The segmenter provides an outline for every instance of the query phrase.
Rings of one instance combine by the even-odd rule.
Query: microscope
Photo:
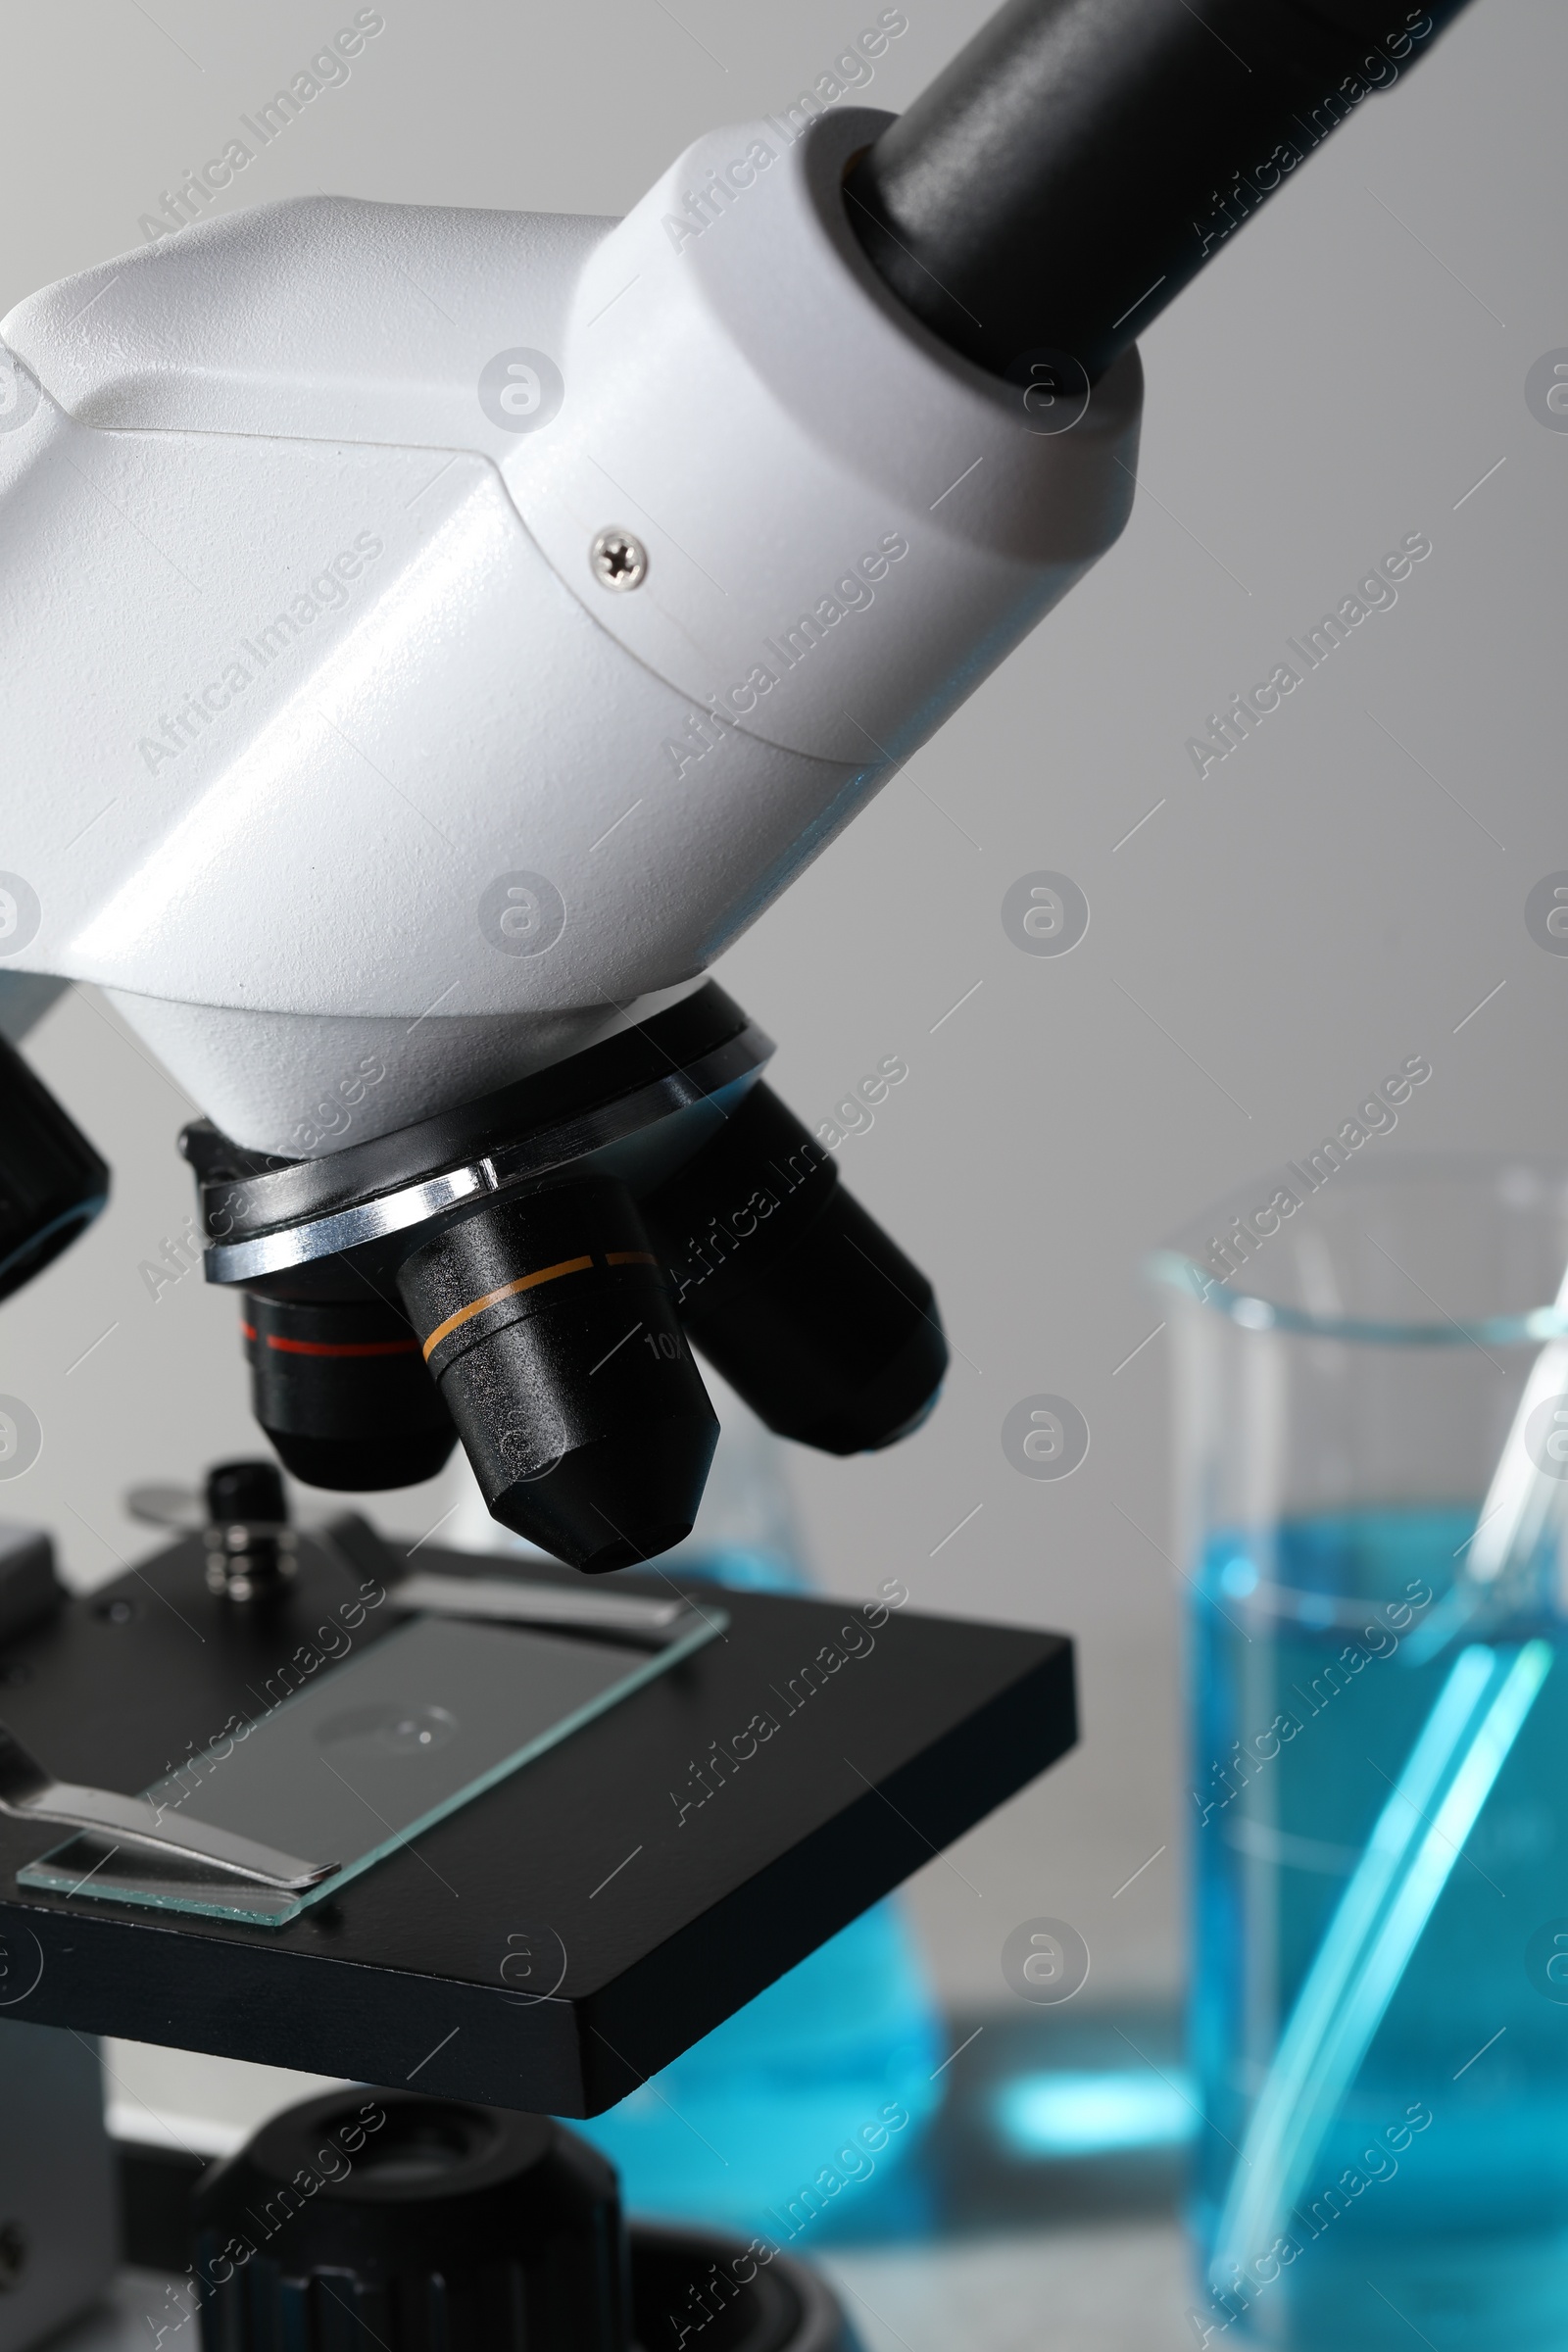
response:
[[[824,2288],[784,2255],[623,2227],[610,2170],[548,2117],[611,2105],[1063,1752],[1074,1737],[1070,1645],[1057,1637],[918,1619],[895,1577],[867,1609],[735,1593],[710,1610],[656,1565],[691,1530],[717,1435],[698,1354],[781,1437],[847,1455],[895,1444],[936,1407],[948,1354],[932,1284],[841,1184],[836,1159],[764,1082],[771,1041],[707,970],[1118,537],[1132,501],[1143,390],[1135,337],[1341,121],[1417,62],[1463,0],[1009,0],[903,119],[822,97],[698,140],[620,221],[302,198],[211,220],[29,297],[0,322],[0,535],[11,757],[0,794],[0,1298],[41,1272],[104,1205],[108,1169],[16,1049],[60,985],[92,982],[208,1114],[185,1129],[210,1280],[235,1290],[256,1417],[276,1460],[223,1467],[185,1538],[85,1601],[66,1598],[36,1534],[0,1550],[0,1914],[19,2117],[60,2160],[29,2166],[0,2334],[13,2352],[79,2309],[112,2258],[112,2195],[79,2034],[119,2033],[380,2083],[291,2112],[194,2187],[184,2307],[207,2344],[677,2347],[691,2281],[721,2273],[710,2352],[825,2352],[852,2339]],[[447,1553],[410,1577],[357,1512],[291,1528],[278,1473],[351,1498],[433,1477],[461,1441],[493,1516],[547,1558],[505,1574]],[[697,1749],[748,1723],[758,1765],[720,1838],[659,1812]],[[434,1774],[381,1840],[305,1773],[337,1742],[382,1789],[405,1768]],[[53,2257],[50,2209],[91,2180],[99,2259]],[[648,1851],[616,1909],[589,1910],[587,1857]],[[849,1756],[827,1693],[860,1654],[851,1625],[872,1638]],[[461,1932],[418,1883],[414,1834],[463,1897]]]

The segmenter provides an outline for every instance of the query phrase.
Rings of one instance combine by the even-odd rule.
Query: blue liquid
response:
[[[1304,2352],[1430,2344],[1439,2352],[1552,2352],[1568,2342],[1568,2006],[1548,1997],[1526,1950],[1535,1932],[1568,1912],[1568,1663],[1557,1657],[1451,1871],[1285,2228],[1297,2252],[1249,2247],[1240,2291],[1227,2305],[1206,2281],[1196,2290],[1197,2343],[1265,2342]],[[1256,1539],[1215,1540],[1204,1562],[1194,1616],[1194,1740],[1189,1778],[1197,1936],[1190,2033],[1206,2124],[1197,2142],[1191,2222],[1206,2263],[1261,2080],[1360,1854],[1453,1667],[1454,1648],[1425,1664],[1409,1663],[1409,1640],[1450,1584],[1474,1509],[1367,1511],[1282,1525],[1264,1549]],[[1561,1649],[1562,1623],[1545,1603],[1498,1636],[1509,1647],[1538,1635]]]
[[[605,2116],[570,2127],[592,2140],[620,2171],[624,2203],[639,2216],[691,2220],[762,2235],[803,2255],[828,2237],[853,2235],[860,2224],[899,2230],[919,2224],[921,2191],[909,2166],[941,2102],[943,2083],[930,2079],[947,2053],[940,2020],[911,1933],[895,1898],[876,1904]],[[775,1556],[730,1546],[700,1561],[681,1556],[680,1574],[705,1573],[733,1590],[805,1590],[805,1580]]]
[[[930,2078],[946,2054],[909,1933],[895,1903],[873,1907],[607,2115],[570,2128],[592,2139],[619,2169],[624,2201],[638,2215],[695,2220],[765,2236],[802,2254],[832,2235],[854,2234],[858,2218],[888,2226],[888,2186],[906,2172],[942,2093]],[[873,2153],[863,2132],[883,2144]]]

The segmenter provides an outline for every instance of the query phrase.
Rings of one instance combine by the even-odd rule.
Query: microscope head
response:
[[[209,1279],[240,1289],[258,1413],[286,1466],[312,1482],[361,1491],[430,1476],[461,1434],[493,1512],[567,1561],[607,1569],[657,1553],[690,1529],[717,1429],[690,1349],[693,1341],[777,1430],[843,1453],[891,1442],[930,1408],[947,1359],[930,1284],[839,1186],[835,1160],[760,1081],[770,1045],[704,972],[1117,535],[1129,508],[1141,398],[1137,354],[1055,420],[930,337],[886,292],[846,222],[843,175],[888,118],[844,110],[804,124],[751,123],[699,141],[620,223],[306,199],[214,220],[27,301],[3,323],[13,398],[0,438],[0,588],[90,570],[94,698],[65,694],[65,648],[46,607],[12,641],[19,756],[4,793],[5,843],[36,913],[7,967],[93,979],[209,1113],[184,1139],[202,1195]]]
[[[356,1488],[429,1475],[461,1432],[496,1515],[580,1565],[612,1566],[668,1545],[690,1523],[714,1435],[689,1337],[787,1433],[842,1450],[889,1442],[929,1406],[945,1356],[928,1284],[836,1185],[836,1169],[757,1077],[767,1047],[704,973],[1116,538],[1131,503],[1142,397],[1135,333],[1356,103],[1393,82],[1461,2],[1442,0],[1387,33],[1372,0],[1226,0],[1243,57],[1180,0],[1011,0],[902,121],[853,106],[741,124],[697,141],[620,222],[309,199],[216,219],[32,297],[0,324],[0,582],[12,672],[0,955],[9,971],[96,981],[211,1117],[186,1136],[207,1209],[209,1279],[241,1287],[262,1422],[299,1475]],[[1202,192],[1237,172],[1237,142],[1272,141],[1240,208]]]

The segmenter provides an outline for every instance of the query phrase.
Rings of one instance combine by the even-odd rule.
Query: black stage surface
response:
[[[1076,1738],[1072,1644],[1055,1635],[916,1615],[892,1579],[884,1602],[856,1604],[684,1586],[699,1606],[723,1606],[727,1633],[280,1930],[20,1890],[14,1874],[70,1834],[0,1816],[0,2015],[557,2115],[592,2115],[616,2102],[1060,1756]],[[299,1575],[277,1599],[245,1610],[207,1592],[201,1540],[179,1543],[0,1648],[0,1716],[56,1778],[134,1792],[264,1707],[285,1662],[352,1608],[366,1579],[394,1581],[404,1562],[352,1519],[329,1542],[301,1536]],[[760,1712],[778,1727],[754,1752],[694,1779],[715,1741],[730,1752]],[[414,1564],[436,1573],[509,1573],[497,1561],[420,1547]],[[352,1656],[404,1621],[381,1605],[354,1629]],[[668,1594],[673,1580],[647,1572],[589,1587]],[[581,1588],[569,1570],[525,1573]],[[841,1663],[806,1677],[825,1648]]]

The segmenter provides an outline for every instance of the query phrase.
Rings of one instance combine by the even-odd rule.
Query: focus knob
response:
[[[385,2352],[628,2352],[626,2246],[614,2171],[595,2150],[544,2117],[357,2088],[304,2102],[273,2119],[240,2152],[204,2175],[194,2196],[194,2277],[206,2352],[342,2352],[379,2344]]]

